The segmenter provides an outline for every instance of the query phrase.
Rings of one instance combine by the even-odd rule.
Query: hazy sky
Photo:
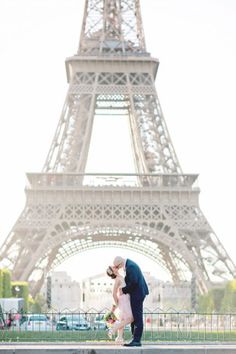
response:
[[[201,190],[200,201],[201,209],[232,258],[236,262],[235,204],[236,196],[236,141],[235,137],[236,101],[236,0],[141,0],[144,27],[148,51],[161,61],[157,77],[156,86],[169,131],[184,173],[200,173],[199,184]],[[66,57],[75,55],[78,45],[84,4],[84,0],[0,0],[0,96],[1,100],[0,139],[1,166],[0,183],[0,244],[4,240],[23,209],[25,201],[24,188],[26,183],[25,172],[40,172],[47,155],[58,122],[68,86],[67,86],[64,62]]]

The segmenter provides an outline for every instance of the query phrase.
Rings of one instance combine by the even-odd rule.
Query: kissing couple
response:
[[[138,265],[130,259],[126,259],[120,256],[116,256],[113,262],[113,265],[108,267],[106,274],[114,280],[113,293],[114,304],[111,311],[114,312],[117,308],[119,311],[119,321],[117,321],[107,333],[110,338],[117,333],[116,343],[123,344],[127,347],[141,347],[141,339],[143,331],[143,303],[145,298],[149,293],[147,284],[141,271]],[[127,324],[131,324],[132,340],[130,343],[124,343],[123,333],[124,335],[124,329]],[[124,278],[119,272],[122,268],[126,274]]]

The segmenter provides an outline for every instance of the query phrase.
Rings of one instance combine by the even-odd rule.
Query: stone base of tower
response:
[[[116,354],[120,353],[124,354],[132,352],[132,354],[172,354],[217,354],[215,353],[224,354],[236,354],[236,344],[187,344],[145,344],[140,348],[126,348],[122,346],[117,346],[106,344],[65,344],[15,344],[11,344],[3,345],[0,346],[0,353],[9,354],[74,354]]]

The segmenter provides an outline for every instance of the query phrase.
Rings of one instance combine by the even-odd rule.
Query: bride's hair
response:
[[[107,272],[107,275],[113,279],[115,279],[117,276],[114,272],[111,266],[110,265],[107,269],[106,274]]]

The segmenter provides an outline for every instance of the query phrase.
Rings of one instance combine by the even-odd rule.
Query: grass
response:
[[[97,330],[95,331],[49,331],[45,332],[41,331],[36,331],[32,332],[11,330],[0,330],[0,341],[3,342],[90,342],[109,341],[106,332]],[[154,330],[156,331],[145,331],[143,334],[143,341],[152,342],[168,341],[169,342],[218,342],[236,342],[236,331],[199,331],[195,330],[189,331],[171,330],[173,331],[164,330],[160,331]],[[128,330],[125,334],[125,339],[128,340],[131,338],[131,334]]]

